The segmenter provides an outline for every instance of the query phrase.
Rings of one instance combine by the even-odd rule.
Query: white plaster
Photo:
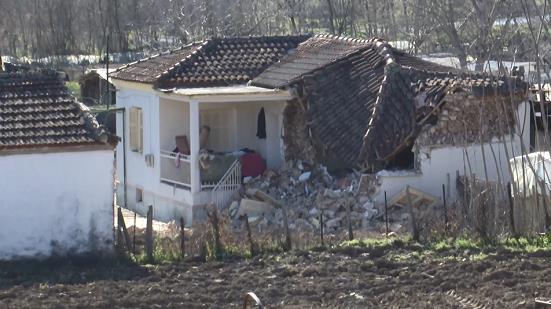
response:
[[[201,191],[201,185],[199,163],[199,157],[200,145],[199,136],[200,132],[199,109],[199,102],[195,101],[191,101],[189,104],[190,108],[189,118],[190,128],[190,137],[191,167],[190,169],[191,173],[191,190],[192,194]]]
[[[378,181],[381,185],[374,199],[375,203],[384,203],[384,192],[386,191],[389,199],[409,185],[410,186],[437,197],[442,198],[442,185],[444,184],[449,192],[449,197],[453,200],[457,198],[456,181],[456,174],[465,175],[465,170],[467,175],[475,174],[477,178],[486,180],[486,172],[490,181],[500,181],[505,184],[511,180],[508,164],[508,158],[505,151],[506,146],[510,155],[513,153],[509,137],[506,143],[496,142],[484,145],[484,155],[486,159],[486,170],[484,166],[484,162],[481,145],[473,145],[465,147],[449,147],[433,149],[424,148],[420,149],[420,169],[416,171],[382,171],[377,174]],[[514,141],[514,153],[520,153],[519,140]],[[450,185],[448,188],[448,174],[450,178]]]
[[[117,146],[117,173],[120,185],[117,190],[117,198],[120,204],[145,216],[148,206],[153,206],[155,219],[167,221],[184,217],[189,225],[195,216],[195,209],[201,209],[201,206],[210,201],[210,191],[201,191],[198,180],[190,182],[196,184],[192,190],[172,186],[161,182],[161,161],[160,150],[172,150],[175,146],[174,136],[187,134],[193,158],[194,150],[200,147],[195,144],[193,131],[198,133],[201,118],[199,113],[215,110],[222,111],[230,117],[231,142],[224,145],[209,145],[209,148],[222,151],[231,151],[246,147],[253,149],[261,154],[267,161],[268,167],[279,167],[283,161],[283,154],[281,137],[282,113],[286,101],[268,101],[272,92],[261,90],[265,94],[260,101],[238,101],[238,98],[249,99],[259,99],[258,95],[228,96],[208,94],[211,101],[206,102],[195,100],[179,95],[167,95],[147,89],[143,89],[122,83],[118,83],[117,100],[117,107],[127,109],[133,106],[141,107],[143,111],[144,145],[143,153],[129,151],[128,138],[128,115],[126,115],[126,134],[127,154],[126,158],[127,172],[127,202],[124,201],[124,161],[122,142]],[[257,139],[256,134],[258,113],[261,107],[265,107],[267,131],[267,139]],[[122,136],[123,129],[122,112],[117,114],[117,135]],[[153,154],[155,158],[154,167],[147,166],[144,158],[145,154]],[[199,174],[199,165],[191,162],[190,167],[196,179],[200,179]],[[143,191],[143,202],[137,202],[136,196],[137,188]],[[217,102],[226,98],[231,99],[227,102]],[[218,140],[212,137],[211,141]],[[194,103],[197,108],[195,113]]]
[[[47,257],[52,255],[77,254],[92,252],[111,254],[113,249],[113,165],[114,155],[112,150],[98,150],[96,151],[25,154],[0,156],[0,170],[2,174],[0,178],[0,211],[3,220],[0,226],[0,260],[5,259],[32,257]]]
[[[175,101],[169,101],[165,99],[160,99],[156,93],[147,89],[130,88],[123,84],[119,84],[117,95],[117,107],[128,109],[133,106],[141,107],[143,111],[143,127],[144,149],[143,153],[130,151],[129,142],[129,132],[128,113],[126,113],[126,136],[124,140],[126,144],[126,166],[127,182],[124,178],[124,166],[123,143],[119,143],[117,147],[117,175],[119,182],[117,189],[117,200],[119,204],[137,212],[146,216],[148,206],[153,206],[154,218],[163,221],[168,221],[184,217],[188,225],[192,224],[193,214],[193,197],[190,191],[182,188],[176,188],[161,182],[161,164],[160,149],[172,151],[175,146],[174,136],[182,133],[189,136],[189,106],[187,102]],[[122,137],[123,127],[123,113],[119,112],[117,116],[117,135]],[[145,159],[145,154],[154,154],[154,166],[147,166]],[[140,203],[136,199],[136,189],[143,190],[143,199]],[[127,201],[124,200],[124,184],[127,188]],[[163,130],[175,130],[173,134],[168,134]]]
[[[255,94],[286,93],[285,91],[272,89],[253,86],[241,85],[233,85],[235,86],[215,87],[191,88],[174,89],[174,93],[182,95],[186,95],[190,96],[197,95],[221,95],[244,94]]]
[[[456,185],[456,175],[474,175],[482,180],[499,181],[505,184],[512,179],[509,166],[509,159],[519,155],[529,148],[529,131],[527,107],[527,103],[521,103],[518,108],[516,115],[516,126],[514,136],[505,136],[501,139],[495,139],[490,143],[486,143],[483,147],[479,144],[474,144],[462,147],[451,146],[434,148],[421,147],[418,154],[419,170],[393,171],[381,171],[376,175],[381,186],[373,198],[376,203],[384,203],[384,192],[386,191],[389,200],[408,185],[442,199],[442,184],[446,185],[447,197],[453,200],[458,199]],[[448,187],[448,174],[450,178]]]

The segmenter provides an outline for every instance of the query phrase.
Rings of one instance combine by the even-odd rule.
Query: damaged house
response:
[[[234,191],[241,185],[241,177],[258,177],[266,168],[278,169],[286,162],[299,160],[311,166],[321,164],[333,171],[356,169],[367,175],[363,178],[374,191],[375,202],[385,190],[391,196],[410,184],[429,194],[438,195],[442,184],[455,181],[456,174],[473,174],[490,179],[508,180],[507,161],[522,150],[522,135],[530,133],[519,126],[526,116],[523,108],[524,84],[518,79],[481,76],[428,62],[396,50],[381,39],[362,40],[323,35],[311,36],[259,37],[214,39],[192,44],[127,65],[113,74],[112,81],[117,88],[117,106],[125,111],[117,117],[117,131],[126,142],[119,144],[117,163],[120,182],[118,197],[130,208],[144,213],[148,205],[154,205],[155,217],[166,220],[183,217],[188,221],[199,217],[204,205],[211,202],[221,206],[227,205]]]
[[[113,217],[114,151],[116,141],[102,129],[84,105],[76,101],[64,84],[57,72],[0,72],[0,210],[2,217],[0,228],[0,260],[84,254],[111,254],[113,250]]]
[[[527,149],[530,139],[528,106],[525,101],[526,85],[520,78],[484,76],[432,63],[396,50],[381,39],[358,40],[318,35],[301,44],[294,53],[266,70],[252,81],[253,85],[278,89],[289,89],[295,98],[286,105],[284,123],[286,159],[300,159],[323,164],[334,170],[341,168],[357,168],[366,174],[375,202],[382,203],[384,191],[390,198],[409,185],[437,197],[441,196],[443,183],[449,189],[448,197],[455,198],[456,192],[455,183],[456,175],[474,175],[479,178],[506,183],[511,180],[507,160]]]

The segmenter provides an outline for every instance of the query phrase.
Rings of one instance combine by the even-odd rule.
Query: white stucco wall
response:
[[[117,135],[123,137],[123,123],[126,126],[124,142],[126,143],[126,173],[127,201],[124,200],[124,165],[123,142],[119,143],[117,147],[117,175],[119,182],[117,189],[117,200],[119,205],[124,206],[141,214],[145,215],[149,206],[153,206],[154,218],[158,220],[167,221],[184,217],[188,225],[192,223],[193,215],[192,205],[193,198],[191,193],[183,189],[178,189],[160,182],[161,168],[160,149],[172,151],[175,145],[174,136],[165,132],[173,129],[175,133],[189,135],[189,106],[184,102],[160,99],[153,90],[143,90],[127,88],[118,86],[117,97],[117,107],[122,108],[141,107],[143,112],[143,152],[135,152],[130,150],[129,143],[129,113],[124,114],[126,118],[124,123],[122,112],[117,113]],[[154,157],[154,166],[148,166],[145,159],[148,154]],[[143,199],[140,203],[136,200],[137,190],[141,190]],[[162,135],[160,129],[164,129]],[[159,108],[162,103],[163,109]]]
[[[153,206],[155,220],[169,221],[183,217],[189,225],[196,215],[194,208],[200,209],[206,202],[210,201],[210,192],[201,192],[193,194],[187,189],[173,187],[160,181],[161,175],[161,161],[160,150],[172,151],[175,146],[174,136],[179,135],[187,135],[190,140],[190,111],[188,102],[164,97],[160,98],[160,93],[143,85],[130,85],[122,83],[117,85],[117,108],[141,107],[143,112],[143,153],[129,151],[129,114],[125,113],[126,135],[124,139],[126,146],[126,182],[124,174],[123,142],[117,145],[117,173],[120,184],[117,189],[117,201],[121,205],[145,215],[149,205]],[[266,160],[269,167],[276,167],[282,165],[283,157],[281,135],[282,119],[281,115],[285,102],[281,101],[243,102],[220,102],[201,102],[199,108],[201,113],[216,110],[229,118],[231,136],[225,146],[209,145],[214,150],[229,151],[247,147],[258,151]],[[266,116],[267,138],[261,140],[256,137],[257,117],[261,107],[265,108]],[[123,112],[118,112],[117,117],[117,135],[123,137]],[[149,167],[145,159],[145,155],[153,155],[155,164]],[[140,203],[136,200],[137,190],[141,190],[143,199]],[[124,199],[124,186],[125,182],[127,190],[127,200]],[[208,125],[214,124],[200,123]]]
[[[378,203],[383,203],[385,190],[389,200],[397,193],[409,186],[430,194],[437,197],[442,198],[442,183],[450,193],[446,195],[453,200],[457,197],[456,186],[457,173],[461,175],[468,175],[475,174],[477,178],[486,179],[487,172],[489,181],[495,181],[500,180],[505,183],[511,180],[508,168],[508,161],[504,146],[508,148],[509,156],[512,153],[510,139],[506,144],[497,142],[484,145],[484,154],[486,158],[486,170],[484,168],[484,163],[481,145],[473,145],[465,147],[449,147],[433,149],[423,148],[419,150],[419,171],[402,171],[392,172],[382,171],[377,174],[378,180],[381,185],[374,201]],[[518,142],[514,144],[515,154],[520,153],[520,148]],[[448,184],[448,174],[450,179]],[[495,161],[493,153],[495,153]]]
[[[453,200],[457,198],[456,181],[456,175],[470,175],[474,174],[478,178],[486,180],[486,173],[489,181],[500,181],[504,183],[511,181],[511,177],[508,165],[509,159],[522,153],[523,149],[522,143],[524,143],[524,149],[528,149],[529,141],[529,126],[527,126],[528,116],[525,104],[521,104],[518,110],[516,132],[511,136],[506,136],[501,140],[495,139],[490,143],[486,143],[483,147],[479,144],[468,145],[463,147],[421,147],[418,154],[419,166],[417,171],[401,171],[393,172],[381,171],[376,175],[380,186],[374,197],[374,203],[384,203],[384,192],[386,191],[389,200],[397,193],[409,186],[438,197],[442,199],[442,184],[446,185],[447,196]],[[450,179],[448,184],[448,174]]]
[[[111,254],[113,249],[113,192],[114,154],[112,150],[98,150],[94,151],[29,154],[0,156],[0,211],[1,215],[0,234],[0,260],[5,259],[36,257],[45,257],[53,255],[78,254],[93,252]]]
[[[282,100],[273,102],[254,102],[232,103],[220,103],[202,104],[202,111],[217,110],[225,111],[228,117],[235,117],[237,120],[229,122],[230,126],[229,131],[236,136],[230,139],[234,141],[230,147],[222,147],[214,144],[209,146],[216,150],[227,151],[232,151],[237,149],[248,148],[252,149],[259,153],[266,161],[268,168],[277,168],[281,166],[283,162],[283,143],[281,138],[282,126],[282,114],[285,104]],[[266,138],[262,139],[256,138],[258,117],[261,108],[264,108],[266,123]]]

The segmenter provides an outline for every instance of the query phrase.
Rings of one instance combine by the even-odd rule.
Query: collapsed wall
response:
[[[464,146],[476,143],[488,143],[495,139],[500,139],[515,132],[515,115],[516,107],[520,99],[513,97],[500,97],[489,94],[482,97],[476,96],[471,93],[464,91],[460,91],[453,93],[448,93],[443,101],[442,107],[435,113],[437,118],[436,122],[425,126],[415,140],[418,147],[433,147]]]
[[[473,175],[486,180],[504,183],[511,181],[508,164],[508,159],[522,152],[522,143],[529,143],[528,130],[522,130],[523,123],[528,123],[525,103],[517,104],[523,99],[517,96],[509,97],[489,95],[481,97],[465,90],[447,94],[432,121],[421,128],[415,140],[413,150],[415,154],[415,167],[407,170],[383,170],[372,174],[375,192],[371,196],[375,204],[384,202],[384,192],[391,197],[409,185],[442,200],[442,186],[444,186],[447,200],[452,203],[457,197],[456,181],[458,175]]]
[[[301,160],[313,164],[317,162],[316,150],[314,147],[309,128],[307,124],[306,109],[307,108],[304,103],[296,99],[287,103],[283,112],[283,126],[284,132],[283,136],[285,161]]]

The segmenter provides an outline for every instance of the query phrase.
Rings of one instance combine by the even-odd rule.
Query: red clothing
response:
[[[266,169],[266,164],[263,158],[257,153],[253,153],[249,154],[245,154],[240,158],[242,167],[242,177],[255,177],[261,175]]]

